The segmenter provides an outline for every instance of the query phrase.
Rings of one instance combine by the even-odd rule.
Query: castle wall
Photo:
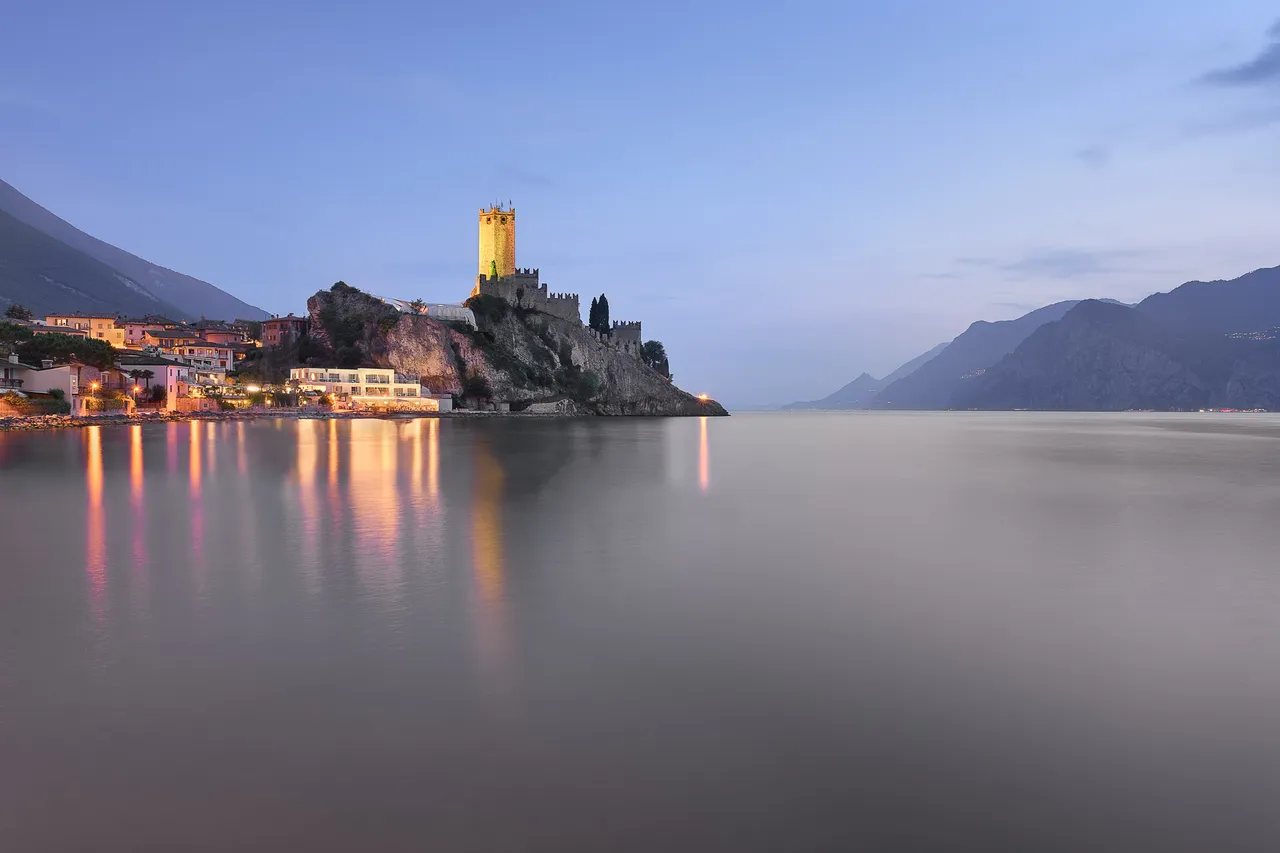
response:
[[[612,336],[620,342],[633,343],[638,345],[642,343],[641,323],[638,321],[633,322],[621,321],[614,321],[612,324]]]
[[[622,339],[612,334],[602,334],[593,329],[587,329],[588,333],[598,341],[611,349],[620,351],[638,359],[641,357],[641,345],[638,340]]]
[[[496,207],[480,211],[478,220],[479,240],[478,275],[488,276],[491,271],[491,264],[496,263],[499,277],[516,274],[515,259],[515,210],[502,210]]]
[[[480,294],[500,297],[512,304],[558,317],[565,320],[581,324],[581,314],[578,294],[550,293],[546,284],[539,282],[539,271],[535,268],[518,270],[515,274],[494,279],[484,275],[478,276],[476,285],[472,292],[472,296]]]

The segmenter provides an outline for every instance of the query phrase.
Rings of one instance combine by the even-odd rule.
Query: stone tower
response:
[[[498,277],[514,275],[515,271],[515,209],[504,210],[500,204],[487,210],[481,209],[479,213],[479,254],[478,275],[491,276],[495,264]]]

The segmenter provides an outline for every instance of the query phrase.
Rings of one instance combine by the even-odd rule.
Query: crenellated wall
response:
[[[549,292],[547,284],[539,282],[539,269],[518,269],[514,274],[493,279],[485,275],[478,276],[476,285],[472,291],[471,296],[482,294],[501,297],[509,303],[581,324],[580,302],[577,294]]]
[[[628,343],[634,343],[638,345],[642,343],[642,339],[641,322],[637,321],[632,322],[626,321],[614,321],[612,324],[612,336],[620,341]]]
[[[638,338],[634,339],[620,337],[615,334],[602,334],[595,330],[587,328],[588,334],[605,346],[632,356],[638,359],[641,355],[641,344]]]

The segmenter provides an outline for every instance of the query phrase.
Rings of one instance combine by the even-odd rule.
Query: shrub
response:
[[[462,384],[462,388],[464,395],[469,397],[486,398],[492,396],[492,388],[486,376],[480,372],[472,370],[464,379]]]
[[[497,296],[485,294],[481,294],[470,297],[463,305],[470,308],[481,326],[499,323],[506,319],[511,307],[505,299]]]

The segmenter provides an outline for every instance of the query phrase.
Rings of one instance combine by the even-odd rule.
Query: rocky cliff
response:
[[[347,365],[366,364],[418,375],[432,391],[472,399],[511,403],[512,409],[602,415],[727,415],[718,403],[685,393],[634,355],[608,343],[579,323],[514,307],[495,297],[481,297],[472,303],[479,329],[400,312],[347,285],[335,285],[332,290],[319,292],[308,301],[314,343]]]

